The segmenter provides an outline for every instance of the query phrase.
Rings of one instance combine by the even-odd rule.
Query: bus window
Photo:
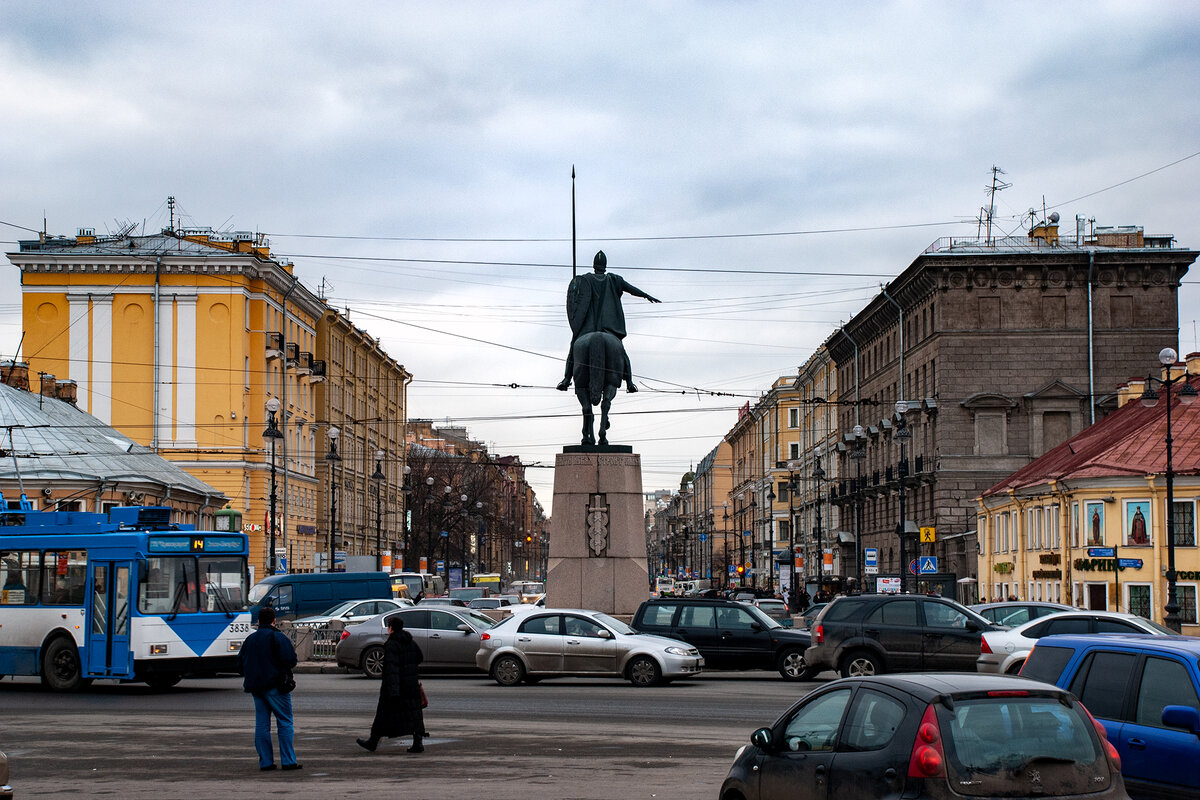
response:
[[[152,557],[147,559],[147,580],[139,587],[138,608],[142,614],[166,614],[193,613],[198,610],[198,598],[196,576],[196,559],[192,557]]]
[[[208,612],[234,613],[246,610],[246,563],[244,558],[230,557],[201,557],[199,561],[201,580],[201,610]]]
[[[39,596],[39,559],[40,553],[36,551],[0,551],[0,605],[29,605],[36,604]]]
[[[43,604],[83,606],[85,599],[85,587],[87,572],[87,552],[82,550],[73,551],[48,551],[44,553],[42,564],[42,600]]]

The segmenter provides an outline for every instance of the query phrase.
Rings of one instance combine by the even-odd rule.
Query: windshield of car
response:
[[[600,622],[619,634],[626,635],[636,634],[636,631],[624,623],[606,614],[600,613],[594,614],[594,619]]]
[[[468,611],[464,614],[477,628],[486,630],[496,626],[496,621],[485,615],[475,612]]]
[[[946,762],[951,784],[959,793],[980,796],[1028,794],[1036,790],[1055,796],[1096,791],[1092,778],[1098,775],[1108,775],[1107,763],[1090,729],[1090,723],[1079,709],[1067,707],[1053,697],[1017,696],[957,701],[952,710],[939,706],[938,715],[945,746]]]
[[[784,611],[786,607],[782,601],[766,600],[758,601],[757,606],[761,609],[769,613],[774,612],[778,613]]]
[[[262,600],[275,585],[271,584],[260,583],[252,587],[248,597],[250,604],[259,604]]]
[[[1142,619],[1141,624],[1150,627],[1153,631],[1163,635],[1177,636],[1178,634],[1170,629],[1150,620]]]

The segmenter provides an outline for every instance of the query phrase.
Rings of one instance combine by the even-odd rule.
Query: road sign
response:
[[[286,547],[276,547],[275,551],[276,557],[276,563],[275,574],[287,574],[288,570],[287,553]]]
[[[878,566],[870,565],[864,565],[864,574],[872,575],[877,574],[879,570]]]
[[[1088,556],[1091,558],[1116,558],[1116,548],[1097,547],[1093,547],[1087,549]]]
[[[445,568],[445,563],[443,559],[439,559],[435,562],[436,566],[436,572],[439,573],[443,572]]]
[[[919,560],[920,561],[919,570],[920,574],[934,574],[938,571],[937,562],[937,558],[934,556],[921,556]]]
[[[918,559],[913,559],[908,566],[908,571],[912,574],[916,575],[919,574],[918,563]]]
[[[702,533],[700,534],[699,535],[699,541],[704,542],[705,542],[707,538],[707,534]]]
[[[443,538],[448,538],[450,534],[446,531],[441,531],[440,533],[440,537]]]
[[[732,563],[728,565],[728,572],[731,576],[732,575],[736,573],[736,565]]]
[[[1125,558],[1121,558],[1117,560],[1118,566],[1122,568],[1141,569],[1143,565],[1143,559]]]
[[[931,543],[935,542],[935,527],[929,526],[929,527],[920,527],[920,543]]]
[[[878,548],[863,548],[864,564],[867,567],[873,567],[877,568],[878,564]]]

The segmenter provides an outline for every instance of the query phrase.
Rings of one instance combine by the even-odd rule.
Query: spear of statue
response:
[[[573,164],[571,173],[572,183],[572,274],[573,280],[577,275],[576,237],[575,187],[575,169]]]

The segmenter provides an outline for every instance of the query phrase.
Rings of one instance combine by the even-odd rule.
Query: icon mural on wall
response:
[[[1124,545],[1129,546],[1144,546],[1150,544],[1150,500],[1145,500],[1125,501]]]
[[[1088,545],[1104,545],[1104,502],[1087,502],[1085,506],[1085,526]]]

